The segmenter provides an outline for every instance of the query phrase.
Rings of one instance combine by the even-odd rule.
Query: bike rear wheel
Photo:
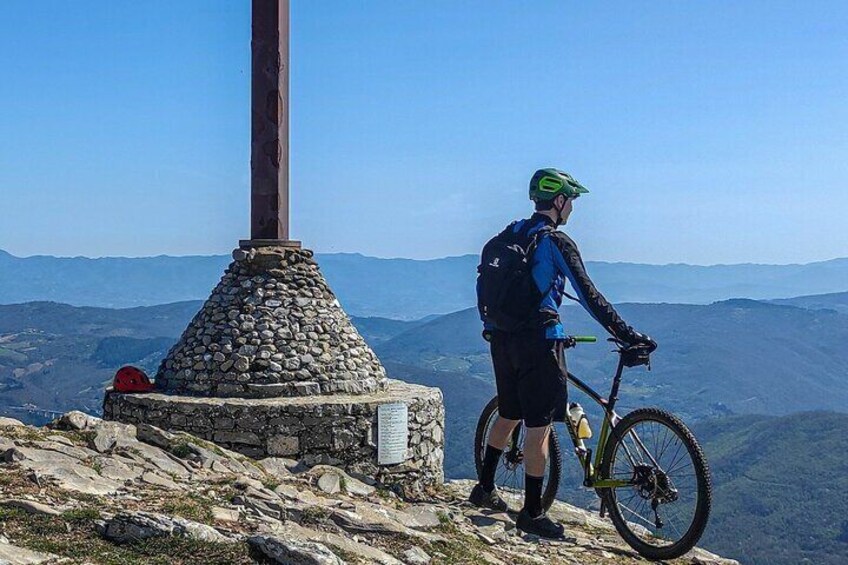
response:
[[[495,476],[495,484],[501,496],[507,503],[512,511],[520,511],[524,501],[524,443],[526,429],[521,421],[515,428],[501,457]],[[542,506],[545,511],[551,506],[556,497],[561,475],[561,453],[557,434],[551,426],[549,441],[549,455],[543,485]],[[485,407],[479,419],[475,436],[474,453],[475,466],[479,477],[482,471],[483,459],[490,432],[498,416],[498,397],[496,396]]]
[[[702,535],[708,521],[711,505],[711,482],[707,463],[698,442],[687,427],[674,415],[664,410],[653,408],[642,408],[631,412],[616,425],[606,446],[600,472],[603,478],[633,481],[633,486],[603,490],[604,499],[614,525],[624,540],[640,554],[648,559],[663,560],[677,558],[692,549]]]

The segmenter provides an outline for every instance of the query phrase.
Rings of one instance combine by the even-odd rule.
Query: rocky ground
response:
[[[581,564],[638,563],[643,561],[620,540],[609,522],[564,503],[555,503],[550,514],[567,525],[568,539],[552,543],[516,532],[510,515],[480,511],[463,502],[471,485],[464,481],[448,483],[417,501],[402,501],[390,492],[328,466],[309,467],[281,457],[254,460],[183,433],[172,434],[147,425],[134,426],[101,420],[73,411],[44,428],[29,427],[9,418],[0,418],[0,564],[69,563],[126,564],[227,564],[270,563],[315,564],[366,563],[401,564],[477,563],[508,564],[559,563]],[[698,549],[674,563],[735,564]]]

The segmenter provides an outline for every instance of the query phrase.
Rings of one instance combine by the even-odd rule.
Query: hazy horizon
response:
[[[780,263],[772,263],[749,261],[734,263],[720,263],[706,264],[679,262],[656,263],[629,261],[614,261],[601,259],[583,258],[587,262],[594,263],[625,264],[654,266],[660,267],[667,266],[716,267],[749,265],[762,266],[782,266],[805,265],[843,260],[848,260],[848,256],[843,257],[832,257],[827,259],[807,261]],[[106,259],[144,259],[160,257],[178,258],[230,256],[230,252],[212,253],[178,254],[134,255],[104,255],[100,256],[36,254],[21,256],[0,247],[0,252],[4,252],[18,259],[23,259],[39,257],[50,257],[60,259],[87,259],[91,260]],[[422,258],[416,258],[393,256],[382,257],[355,251],[333,252],[316,252],[316,255],[350,255],[379,260],[399,260],[421,262],[463,258],[473,256],[479,258],[479,254],[471,253]]]

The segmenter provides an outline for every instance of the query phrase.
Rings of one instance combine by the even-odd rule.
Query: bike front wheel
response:
[[[701,448],[690,430],[674,415],[664,410],[653,408],[642,408],[632,412],[619,421],[612,431],[604,452],[600,470],[601,477],[619,481],[627,481],[629,485],[603,490],[605,503],[615,528],[625,541],[642,556],[655,560],[665,560],[679,557],[693,548],[704,532],[711,508],[711,481],[707,464]]]
[[[518,511],[524,504],[524,443],[526,432],[523,422],[519,422],[509,439],[499,462],[495,477],[495,484],[501,496],[513,511]],[[545,511],[549,509],[556,497],[561,475],[561,454],[558,437],[552,426],[549,438],[549,453],[543,485],[542,506]],[[475,436],[474,453],[475,466],[479,477],[482,471],[483,459],[491,430],[498,417],[498,397],[496,396],[485,407],[479,419]]]

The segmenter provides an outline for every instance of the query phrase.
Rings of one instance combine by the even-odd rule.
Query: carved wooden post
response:
[[[242,247],[270,245],[299,246],[298,242],[289,239],[289,0],[252,0],[252,72],[251,191],[251,240],[241,242]]]

